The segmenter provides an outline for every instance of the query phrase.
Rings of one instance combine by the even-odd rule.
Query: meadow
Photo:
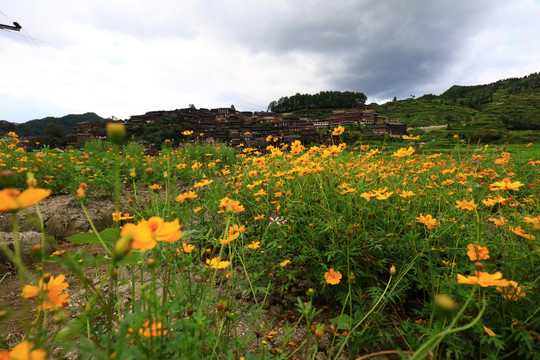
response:
[[[60,151],[48,148],[29,153],[13,132],[0,142],[0,214],[12,220],[13,248],[0,239],[1,248],[16,266],[21,305],[19,314],[0,302],[0,350],[0,359],[78,358],[83,359],[371,359],[540,359],[539,230],[540,148],[539,144],[467,145],[456,136],[450,145],[422,144],[428,137],[405,136],[399,141],[347,145],[341,142],[344,128],[333,129],[333,145],[305,147],[298,141],[288,144],[271,137],[264,152],[243,146],[236,150],[221,144],[205,144],[201,136],[185,130],[186,145],[177,148],[167,141],[157,156],[144,156],[139,145],[125,142],[122,126],[108,128],[109,141],[90,141],[83,150]],[[92,230],[60,241],[49,236],[39,210],[40,203],[60,195],[76,198],[81,208],[108,194],[115,207],[110,228],[97,229],[88,215]],[[41,244],[33,247],[35,265],[23,263],[18,223],[35,206],[35,230],[42,233]],[[17,321],[23,331],[13,337],[2,324],[9,319]],[[59,275],[46,272],[50,263],[62,267]],[[9,274],[0,274],[0,291]],[[66,244],[77,246],[66,252]]]

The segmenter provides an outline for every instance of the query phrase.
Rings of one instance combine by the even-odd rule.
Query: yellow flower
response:
[[[60,275],[56,278],[46,273],[39,282],[39,286],[26,285],[22,291],[22,296],[25,298],[36,297],[43,302],[36,308],[40,310],[44,309],[52,311],[65,306],[70,302],[69,295],[68,293],[62,294],[62,292],[70,286],[65,282],[65,275]]]
[[[410,155],[411,155],[416,151],[411,147],[407,148],[409,149],[401,148],[391,155],[393,156],[400,157],[404,157]]]
[[[510,178],[504,178],[502,181],[493,183],[494,184],[489,185],[489,186],[492,191],[507,190],[514,190],[519,191],[519,187],[523,186],[524,184],[518,181],[512,182],[511,182]]]
[[[18,189],[11,189],[7,188],[0,191],[0,212],[14,211],[34,205],[39,202],[46,198],[51,194],[51,190],[42,189],[36,188],[29,188],[25,190],[21,193]]]
[[[260,242],[258,242],[252,241],[252,243],[247,245],[246,244],[246,248],[253,249],[258,249],[260,246]]]
[[[470,250],[467,253],[471,261],[484,260],[489,259],[489,254],[488,256],[489,250],[485,247],[481,247],[477,245],[470,244],[466,247]]]
[[[215,258],[206,260],[206,264],[212,268],[217,269],[222,269],[227,267],[231,263],[228,261],[220,261],[220,259],[219,257],[215,257]]]
[[[437,225],[437,221],[429,214],[425,216],[424,217],[421,213],[419,217],[417,217],[417,222],[422,223],[429,229],[431,229]]]
[[[337,128],[333,129],[332,134],[333,136],[337,136],[341,135],[344,131],[345,130],[343,126],[338,126]]]
[[[457,274],[457,279],[458,283],[462,284],[466,284],[473,285],[477,284],[483,287],[493,286],[506,287],[510,285],[510,284],[507,280],[502,278],[502,275],[499,271],[494,274],[490,274],[485,272],[476,271],[474,276],[469,276],[465,277],[461,274]]]
[[[460,201],[456,200],[456,204],[458,205],[454,206],[459,209],[472,210],[474,210],[476,207],[475,203],[474,205],[474,200],[472,200],[469,202],[466,200]]]
[[[182,136],[183,135],[187,136],[193,134],[193,131],[187,130],[186,130],[182,132]]]
[[[214,181],[212,180],[207,180],[206,179],[202,180],[202,181],[195,184],[194,187],[200,187],[208,185],[212,183]]]
[[[416,136],[415,138],[412,134],[408,135],[403,135],[402,138],[406,140],[419,140],[420,138],[420,136]]]
[[[267,194],[265,190],[261,189],[256,193],[254,193],[254,196],[263,196]]]
[[[414,192],[410,191],[404,191],[400,193],[399,196],[404,198],[414,196],[415,194]]]
[[[197,213],[199,211],[203,209],[203,207],[198,207],[194,209],[193,212]]]
[[[333,285],[335,285],[339,284],[342,277],[342,274],[338,271],[334,271],[333,268],[329,268],[331,269],[327,272],[326,272],[324,276],[325,276],[326,283]]]

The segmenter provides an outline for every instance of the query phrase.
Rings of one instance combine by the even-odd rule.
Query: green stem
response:
[[[428,352],[439,344],[445,336],[465,330],[475,325],[479,320],[482,316],[485,310],[486,306],[486,300],[483,294],[482,301],[482,308],[475,319],[471,322],[461,327],[456,328],[452,329],[463,313],[472,299],[476,289],[477,285],[475,285],[471,291],[467,300],[458,313],[453,319],[451,323],[445,331],[439,333],[434,335],[416,351],[414,355],[409,360],[421,359],[425,359]]]
[[[391,274],[388,282],[384,291],[379,298],[375,304],[370,310],[351,330],[347,335],[345,339],[342,343],[334,359],[337,360],[352,333],[363,323],[365,319],[367,319],[372,312],[376,309],[388,290],[388,289],[393,278]]]

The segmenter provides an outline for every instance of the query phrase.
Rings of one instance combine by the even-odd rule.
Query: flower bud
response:
[[[156,264],[156,263],[155,259],[151,258],[146,261],[146,265],[150,268],[154,267]]]
[[[132,236],[127,236],[119,239],[116,243],[114,249],[114,258],[118,260],[125,256],[131,249]]]
[[[112,123],[107,123],[106,128],[107,137],[114,143],[116,144],[120,144],[124,139],[126,135],[126,131],[125,127],[122,123],[118,123],[110,122]]]
[[[7,319],[8,313],[6,310],[0,310],[0,321],[4,320],[6,317]]]
[[[45,273],[42,278],[44,284],[46,284],[50,282],[52,275],[49,273]]]
[[[474,262],[473,266],[474,266],[476,270],[480,270],[479,271],[483,269],[484,265],[483,263],[479,262]]]
[[[10,187],[14,185],[16,181],[17,174],[14,172],[10,170],[3,170],[5,171],[0,171],[0,187]]]
[[[220,301],[219,301],[216,306],[216,310],[219,312],[226,311],[228,309],[227,302],[224,300]]]
[[[392,275],[396,275],[397,272],[395,267],[396,266],[392,265],[389,271],[390,274]]]
[[[323,335],[324,337],[325,326],[326,325],[322,324],[314,322],[311,326],[310,329],[314,335],[318,338],[321,338]]]
[[[34,254],[39,255],[43,250],[43,246],[42,246],[38,244],[37,244],[33,246],[32,246],[31,250]]]
[[[149,167],[145,169],[145,174],[148,176],[150,176],[154,174],[154,169],[151,167]]]
[[[166,139],[163,144],[163,147],[166,148],[171,148],[172,146],[172,141],[170,139]]]
[[[457,307],[457,305],[455,301],[449,296],[445,294],[439,294],[435,296],[435,305],[441,309],[449,312],[454,311]]]

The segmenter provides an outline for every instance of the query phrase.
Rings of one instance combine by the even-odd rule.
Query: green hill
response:
[[[522,78],[514,78],[502,80],[490,84],[471,86],[453,86],[439,96],[433,95],[425,95],[421,97],[389,102],[375,107],[376,112],[387,115],[399,115],[401,121],[412,127],[447,124],[449,132],[474,140],[491,141],[499,140],[512,142],[531,141],[540,141],[540,80],[540,74],[534,73]]]
[[[11,131],[15,131],[20,136],[25,136],[34,135],[41,136],[46,134],[46,128],[48,124],[55,124],[60,126],[64,129],[65,133],[71,133],[75,125],[80,122],[95,122],[99,121],[104,122],[108,121],[94,113],[90,112],[83,114],[71,114],[59,118],[55,117],[49,117],[41,119],[32,120],[21,124],[15,124],[5,121],[0,122],[0,130]]]

